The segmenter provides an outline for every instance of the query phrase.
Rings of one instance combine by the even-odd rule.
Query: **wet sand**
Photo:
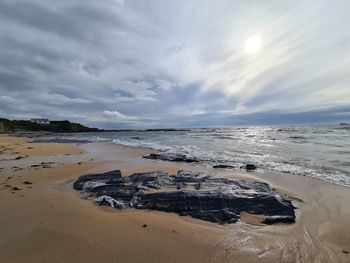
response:
[[[310,178],[279,173],[257,171],[248,173],[241,171],[215,170],[192,164],[179,164],[143,159],[142,156],[153,151],[129,148],[122,146],[103,143],[75,145],[63,144],[44,144],[30,143],[27,139],[10,137],[0,135],[0,234],[0,262],[350,262],[350,238],[350,189],[334,185]],[[223,226],[173,214],[150,211],[128,210],[120,212],[108,207],[99,207],[90,200],[84,200],[81,195],[72,189],[72,183],[78,176],[88,173],[106,171],[119,168],[124,176],[137,172],[161,170],[176,173],[180,168],[207,172],[220,176],[266,181],[281,192],[297,198],[294,204],[298,207],[296,223],[288,225],[277,225],[267,226],[259,224],[259,218],[248,214],[241,215],[245,222]]]

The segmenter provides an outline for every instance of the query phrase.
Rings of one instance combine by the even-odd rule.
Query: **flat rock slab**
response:
[[[148,159],[160,160],[164,161],[181,162],[192,163],[199,162],[199,160],[191,157],[189,157],[183,154],[176,153],[154,153],[144,156],[143,157],[143,158]]]
[[[136,173],[126,177],[122,177],[120,170],[116,170],[105,173],[81,176],[73,185],[74,189],[87,192],[92,193],[96,196],[96,201],[101,205],[109,205],[119,209],[130,208],[155,210],[169,212],[173,212],[183,216],[189,216],[203,220],[222,224],[227,223],[236,223],[240,218],[241,212],[246,212],[257,215],[263,215],[264,219],[263,223],[270,224],[278,222],[290,223],[295,221],[295,216],[294,207],[289,199],[272,190],[269,185],[263,182],[239,180],[215,177],[201,173],[197,173],[181,170],[175,175],[170,175],[164,172],[159,172]]]

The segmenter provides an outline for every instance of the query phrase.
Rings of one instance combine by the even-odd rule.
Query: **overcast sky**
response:
[[[347,120],[350,116],[350,0],[291,1],[273,0],[260,1],[206,0],[193,1],[107,0],[100,1],[92,0],[0,0],[0,117],[22,119],[36,117],[77,121],[88,125],[107,128],[121,128],[219,126],[249,123],[296,123]],[[259,36],[262,42],[261,49],[255,54],[245,53],[245,42],[252,36]]]

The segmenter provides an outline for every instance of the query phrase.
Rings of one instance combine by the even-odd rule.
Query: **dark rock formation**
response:
[[[93,187],[97,184],[102,185],[115,185],[124,183],[124,180],[119,170],[116,170],[108,172],[101,174],[93,174],[80,177],[77,181],[74,182],[73,187],[74,189],[79,190],[88,190]]]
[[[232,165],[226,164],[218,164],[211,166],[215,169],[235,169],[236,167]],[[247,169],[245,170],[251,171],[257,169],[256,165],[252,164],[248,164],[244,165],[237,167],[241,169]]]
[[[182,162],[192,163],[194,162],[198,162],[200,161],[194,158],[188,157],[187,156],[183,154],[161,153],[152,153],[152,154],[145,156],[143,156],[143,158],[150,159],[161,160],[165,161]]]
[[[245,168],[248,170],[255,170],[257,167],[253,164],[246,164]]]
[[[196,173],[180,170],[177,175],[170,175],[164,172],[136,173],[127,177],[122,177],[120,170],[116,170],[105,173],[81,176],[73,185],[74,189],[81,190],[92,193],[97,197],[96,200],[100,205],[109,205],[116,208],[122,209],[131,207],[138,209],[147,209],[178,213],[179,215],[192,217],[212,222],[221,223],[235,223],[240,217],[240,213],[244,211],[253,214],[265,216],[265,223],[270,224],[278,222],[294,222],[295,218],[294,208],[290,200],[271,190],[268,184],[261,182],[252,182],[215,177],[200,173]]]
[[[221,168],[219,169],[235,169],[235,167],[231,165],[221,164],[217,164],[219,165],[214,165],[213,168],[217,169]]]

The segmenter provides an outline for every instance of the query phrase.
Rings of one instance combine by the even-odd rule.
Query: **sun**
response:
[[[261,49],[262,43],[261,37],[257,35],[255,35],[248,38],[245,43],[244,49],[247,54],[254,54],[258,52]]]

